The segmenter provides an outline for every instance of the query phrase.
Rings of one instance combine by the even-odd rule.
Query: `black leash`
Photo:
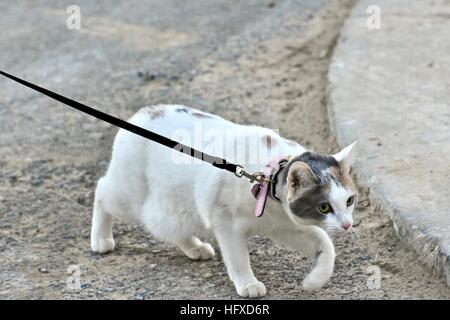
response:
[[[246,172],[242,166],[231,163],[221,158],[212,156],[153,132],[132,124],[128,122],[110,115],[68,98],[46,89],[9,74],[0,70],[0,74],[21,84],[62,103],[101,120],[158,143],[167,147],[178,151],[205,162],[209,163],[215,167],[226,170],[234,174],[238,177],[247,177],[252,181],[256,180],[259,181],[261,177]]]

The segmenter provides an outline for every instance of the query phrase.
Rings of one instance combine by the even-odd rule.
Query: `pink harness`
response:
[[[269,191],[270,187],[270,183],[275,183],[275,181],[271,181],[275,173],[279,171],[281,167],[280,161],[287,159],[283,156],[279,156],[271,160],[264,168],[262,177],[262,183],[258,182],[253,185],[251,189],[252,194],[256,199],[256,204],[255,213],[256,217],[261,217],[263,214],[268,194],[270,197]]]

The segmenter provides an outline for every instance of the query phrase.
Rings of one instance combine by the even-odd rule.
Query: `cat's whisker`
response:
[[[356,245],[357,247],[360,251],[365,251],[361,248],[360,243],[360,238],[356,231],[352,230],[350,230],[350,234],[352,238],[352,240],[356,239],[356,241],[352,241],[352,244]]]
[[[355,237],[359,242],[360,240],[360,238],[356,231],[355,232],[352,228],[350,231],[350,234]]]

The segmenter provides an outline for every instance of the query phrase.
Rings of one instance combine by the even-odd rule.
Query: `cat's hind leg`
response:
[[[177,241],[177,244],[180,248],[190,259],[195,260],[207,260],[211,259],[215,256],[215,252],[213,248],[209,243],[203,242],[198,238],[194,236],[190,236],[181,240]]]
[[[213,247],[208,243],[203,242],[197,237],[193,235],[198,228],[200,223],[195,217],[186,212],[182,213],[176,213],[176,209],[171,206],[164,203],[155,195],[147,198],[142,208],[141,217],[141,221],[154,237],[160,240],[168,242],[177,246],[191,259],[196,260],[207,260],[213,258],[215,254]]]
[[[103,188],[104,178],[101,178],[98,183],[95,194],[95,198],[93,208],[93,213],[91,231],[91,249],[95,252],[97,252],[101,254],[113,251],[115,247],[115,243],[113,238],[112,229],[112,217],[104,208],[103,201],[105,201],[104,196]]]

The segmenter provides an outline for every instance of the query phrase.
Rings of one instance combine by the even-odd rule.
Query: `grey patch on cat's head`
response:
[[[261,141],[264,146],[268,149],[270,150],[273,147],[277,145],[277,140],[273,137],[269,135],[264,135],[261,137]]]
[[[303,219],[314,220],[322,222],[326,219],[325,215],[318,212],[317,209],[317,204],[328,201],[322,187],[318,184],[317,184],[301,194],[302,195],[289,202],[289,208],[292,213],[299,217]]]
[[[282,183],[285,190],[291,190],[290,195],[290,199],[287,199],[290,211],[295,215],[303,219],[314,220],[318,225],[325,221],[326,215],[319,212],[317,208],[320,203],[329,203],[330,192],[332,183],[353,190],[355,189],[353,184],[349,175],[341,170],[340,165],[333,156],[316,154],[311,152],[306,152],[289,161],[280,174],[279,183]],[[291,174],[293,173],[295,167],[298,167],[298,177],[290,177],[291,185],[293,182],[293,187],[287,185],[291,167],[292,167]],[[301,167],[298,163],[294,165],[297,162],[303,164]]]
[[[322,155],[314,153],[308,151],[294,158],[293,161],[301,161],[307,164],[314,174],[314,176],[321,180],[321,179],[326,177],[326,172],[330,169],[334,167],[338,168],[338,163],[334,157],[327,155]]]

